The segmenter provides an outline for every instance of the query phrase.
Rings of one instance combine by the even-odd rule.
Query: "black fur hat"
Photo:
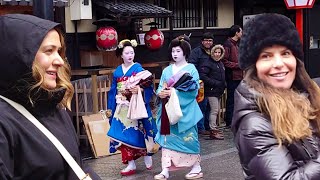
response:
[[[285,46],[292,51],[295,57],[302,60],[303,56],[302,48],[302,44],[300,40],[299,35],[294,24],[290,19],[283,15],[270,13],[260,14],[256,16],[244,25],[243,34],[240,41],[239,50],[239,65],[242,70],[248,69],[247,68],[252,65],[255,64],[262,49],[266,47],[271,46],[276,44]]]

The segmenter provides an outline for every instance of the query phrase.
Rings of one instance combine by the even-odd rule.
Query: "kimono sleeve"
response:
[[[116,78],[115,73],[113,73],[113,77],[110,90],[108,93],[108,96],[107,109],[110,109],[112,112],[112,117],[110,117],[111,120],[113,117],[114,112],[116,107],[116,97],[115,99],[117,92],[117,76]]]
[[[196,82],[197,87],[195,90],[189,91],[180,91],[176,90],[177,95],[179,99],[180,106],[184,117],[179,120],[178,125],[179,132],[183,132],[191,128],[192,127],[196,126],[197,123],[203,116],[200,109],[198,104],[196,101],[196,97],[198,93],[199,85],[199,75],[194,65],[193,64],[189,70],[188,70],[192,76],[194,81]]]

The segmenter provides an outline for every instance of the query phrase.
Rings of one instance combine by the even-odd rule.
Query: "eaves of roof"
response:
[[[122,17],[141,18],[162,17],[168,17],[173,15],[172,11],[166,9],[150,3],[133,1],[131,0],[123,1],[117,0],[119,1],[109,0],[94,0],[93,3],[95,5],[101,10],[105,11],[109,15],[115,17]]]

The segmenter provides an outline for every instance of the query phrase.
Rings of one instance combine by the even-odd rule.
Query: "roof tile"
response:
[[[134,16],[132,17],[139,16],[148,17],[167,16],[171,16],[173,12],[162,7],[160,7],[156,5],[144,2],[136,2],[131,0],[123,1],[118,0],[116,4],[115,1],[109,0],[94,0],[93,3],[108,10],[109,12],[115,16]]]

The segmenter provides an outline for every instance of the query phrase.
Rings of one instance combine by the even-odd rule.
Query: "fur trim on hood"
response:
[[[220,44],[216,44],[218,45],[214,45],[211,50],[211,58],[215,60],[215,61],[219,61],[223,58],[225,54],[225,50],[223,46]],[[214,59],[213,54],[216,49],[221,49],[222,50],[222,54],[221,54],[220,58],[216,59]]]

